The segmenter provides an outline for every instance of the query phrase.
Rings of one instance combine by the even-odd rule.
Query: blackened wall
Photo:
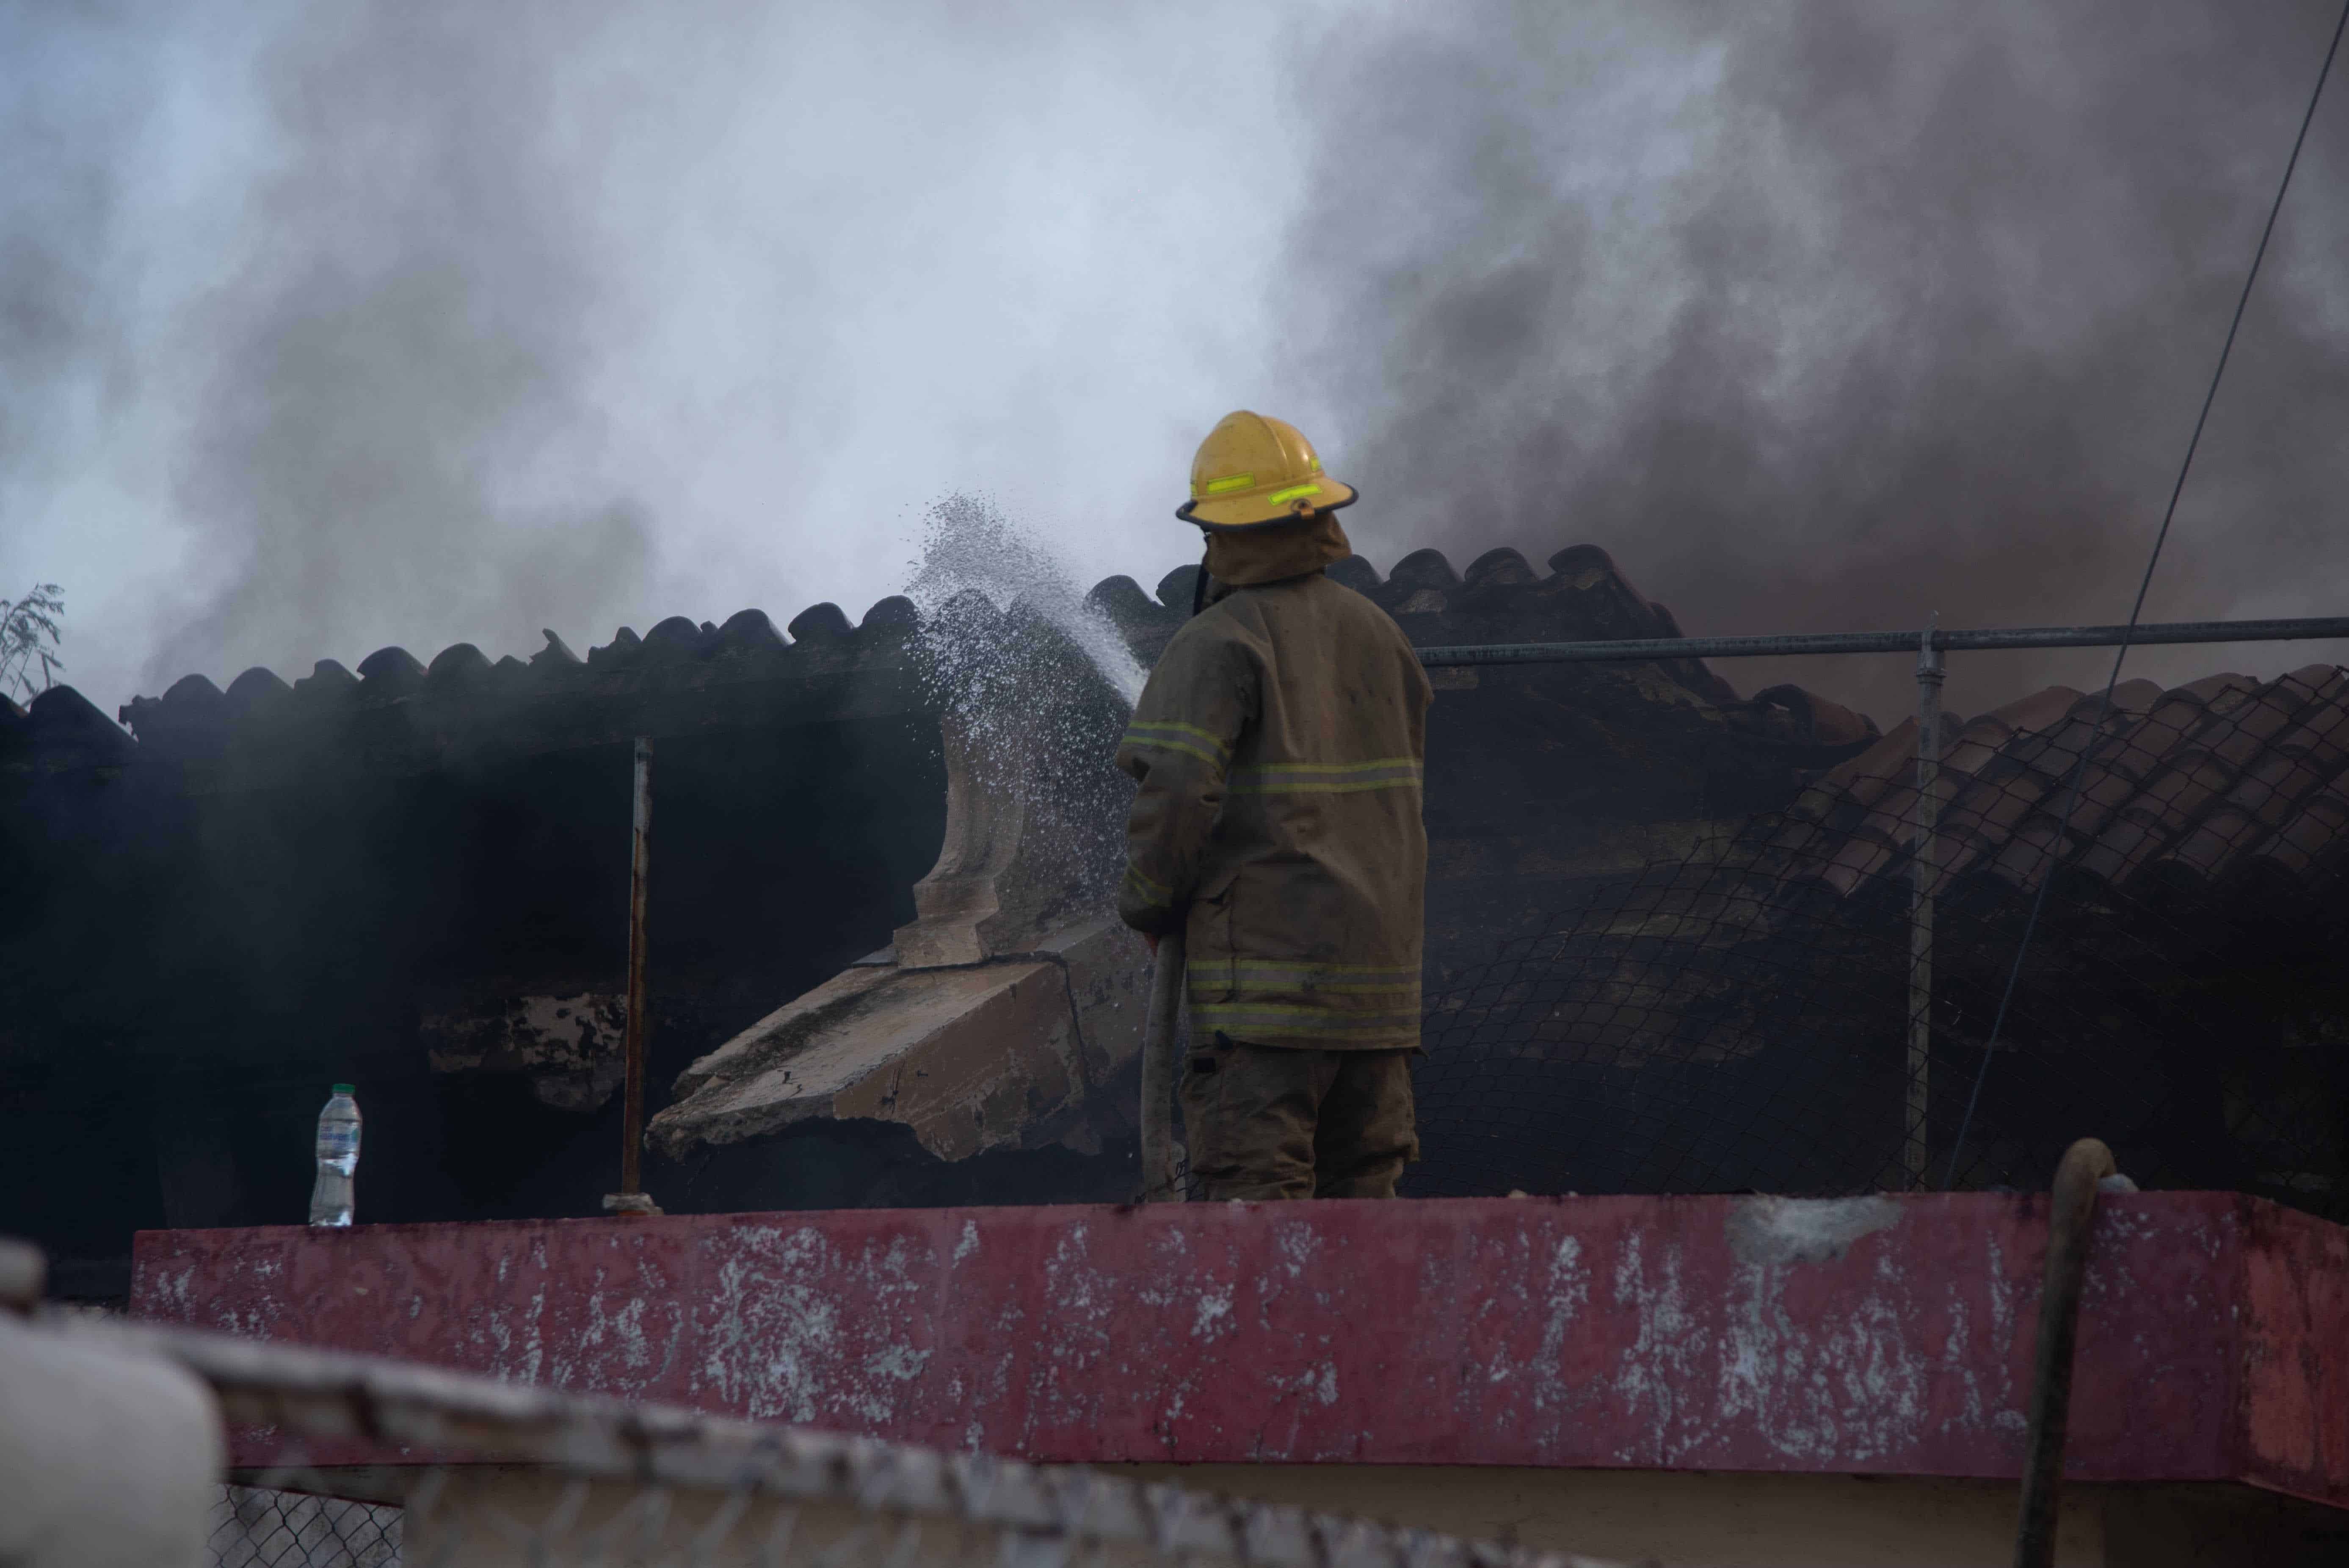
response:
[[[301,1219],[312,1174],[308,1130],[331,1082],[356,1082],[366,1121],[361,1209],[369,1220],[593,1213],[616,1183],[618,1096],[589,1114],[546,1106],[522,1074],[436,1074],[429,1069],[420,1021],[506,995],[624,991],[631,746],[617,741],[517,759],[459,759],[441,771],[206,793],[161,761],[21,784],[5,811],[6,927],[0,930],[0,1016],[5,1016],[0,1230],[33,1237],[63,1262],[121,1256],[135,1227],[285,1222]],[[941,838],[944,791],[934,720],[909,715],[703,732],[657,741],[649,1045],[654,1110],[679,1068],[760,1015],[889,940]]]

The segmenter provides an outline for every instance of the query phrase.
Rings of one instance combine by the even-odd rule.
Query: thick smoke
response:
[[[26,514],[67,476],[63,454],[122,400],[138,378],[129,323],[116,312],[108,258],[121,215],[120,164],[149,116],[99,90],[114,57],[133,47],[128,28],[103,16],[77,16],[66,26],[45,26],[23,11],[0,8],[0,559],[6,563],[0,597],[15,600],[45,577],[64,575],[47,557],[11,553],[5,544],[27,531]],[[66,595],[69,608],[80,598],[78,583]]]
[[[261,60],[266,101],[291,156],[253,195],[252,232],[264,240],[206,310],[219,357],[203,389],[179,499],[232,570],[190,622],[157,649],[149,676],[333,650],[353,659],[378,646],[472,628],[527,645],[527,628],[588,616],[600,622],[639,601],[650,549],[644,518],[630,497],[596,483],[597,411],[587,397],[599,350],[599,286],[576,182],[549,179],[567,137],[598,137],[591,119],[558,113],[544,60],[576,46],[571,7],[517,4],[485,12],[442,6],[349,8],[290,32]]]
[[[582,646],[622,622],[868,602],[898,588],[924,504],[957,492],[999,494],[1086,581],[1120,571],[1149,583],[1196,548],[1169,516],[1198,436],[1238,405],[1296,417],[1367,493],[1348,527],[1371,556],[1599,542],[1694,632],[2119,619],[2143,558],[2331,20],[2331,0],[1800,5],[1218,4],[1158,8],[904,0],[871,6],[348,0],[180,5],[120,1],[0,13],[0,596],[39,579],[66,585],[69,673],[104,705],[180,677],[457,641],[525,653],[546,625]],[[2156,618],[2349,608],[2332,524],[2346,472],[2349,82],[2328,93],[2149,609]],[[1725,667],[1742,686],[1793,678],[1894,715],[1909,700],[1899,660]],[[1950,694],[1961,709],[2102,668],[2085,655],[1964,660]],[[2131,668],[2172,678],[2344,654],[2302,647],[2146,653]]]
[[[1196,549],[1169,516],[1198,432],[1259,384],[1265,283],[1299,177],[1283,74],[1319,0],[1151,9],[904,0],[872,5],[345,0],[117,4],[0,13],[0,254],[8,263],[0,356],[0,578],[63,582],[73,678],[103,705],[198,670],[223,682],[255,662],[290,676],[396,641],[425,658],[452,640],[528,653],[549,625],[581,648],[629,623],[837,600],[852,612],[897,589],[927,502],[985,490],[1036,522],[1085,582],[1121,570],[1149,579]]]
[[[1374,556],[1436,541],[1456,562],[1504,542],[1539,560],[1566,543],[1599,542],[1692,634],[1907,628],[2123,620],[2338,6],[2333,0],[2257,8],[2169,3],[1627,5],[1605,9],[1497,1],[1419,9],[1391,28],[1334,30],[1309,74],[1328,97],[1309,203],[1290,257],[1300,353],[1327,396],[1366,500],[1349,526]],[[2150,618],[2349,612],[2349,562],[2335,542],[2349,466],[2349,287],[2337,263],[2349,230],[2349,81],[2328,88],[2147,610]],[[1727,664],[1742,688],[1791,678],[1895,717],[1913,701],[1902,659]],[[1961,659],[1951,702],[1979,709],[2044,680],[2101,680],[2107,654]],[[2285,669],[2340,648],[2294,645],[2133,655],[2129,671],[2185,680],[2220,667]]]

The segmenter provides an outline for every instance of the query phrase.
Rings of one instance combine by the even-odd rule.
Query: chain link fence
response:
[[[2271,682],[2224,675],[2167,691],[2146,680],[2122,684],[2100,723],[2100,696],[2055,689],[1971,721],[1940,725],[1938,777],[1920,789],[1915,720],[1815,783],[1795,804],[1680,860],[1583,883],[1542,931],[1432,983],[1417,1083],[1425,1158],[1406,1180],[1411,1193],[1764,1191],[1809,1195],[1940,1186],[2036,1189],[2073,1137],[2097,1135],[2145,1184],[2240,1189],[2342,1219],[2349,1096],[2349,670],[2313,665]]]
[[[401,1563],[402,1508],[264,1488],[227,1485],[213,1510],[205,1557],[206,1568],[388,1568]]]

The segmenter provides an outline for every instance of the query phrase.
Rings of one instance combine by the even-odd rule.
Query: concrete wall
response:
[[[1730,1198],[1452,1200],[899,1210],[142,1235],[134,1307],[150,1318],[453,1366],[526,1382],[1044,1462],[1473,1465],[2013,1478],[2023,1453],[2044,1199],[1969,1195],[1811,1201]],[[2258,1200],[2215,1194],[2134,1194],[2101,1203],[2084,1303],[2069,1455],[2080,1480],[2250,1483],[2349,1506],[2349,1372],[2332,1351],[2349,1326],[2349,1232]]]

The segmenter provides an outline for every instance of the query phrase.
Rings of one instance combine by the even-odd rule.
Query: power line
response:
[[[2088,764],[2103,741],[2115,691],[2189,472],[2322,93],[2349,21],[2349,5],[2344,3],[2274,197],[2182,461],[2089,734],[2071,771],[2062,812],[1988,1038],[1945,1172],[1944,1191],[1953,1184],[1968,1132],[2014,995],[2031,942],[2059,867],[2058,864]]]

